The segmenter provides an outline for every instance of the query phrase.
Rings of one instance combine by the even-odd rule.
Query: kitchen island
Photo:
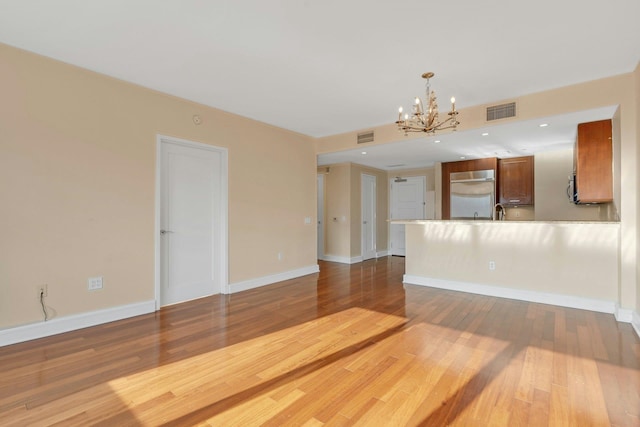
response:
[[[405,220],[391,222],[405,225],[406,243],[404,283],[462,291],[611,313],[616,313],[619,302],[619,268],[620,228],[617,222],[540,221],[467,221],[445,220]]]

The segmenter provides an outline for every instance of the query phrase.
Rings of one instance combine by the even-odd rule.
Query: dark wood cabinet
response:
[[[508,206],[525,206],[534,204],[534,156],[498,159],[498,201],[502,204]]]
[[[612,165],[613,157],[612,134],[612,123],[609,119],[599,121],[579,124],[574,154],[575,158],[574,164],[575,170],[575,187],[578,203],[604,203],[613,201],[613,174]]]

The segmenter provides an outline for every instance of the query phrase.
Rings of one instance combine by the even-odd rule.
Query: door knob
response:
[[[173,233],[173,231],[167,230],[162,229],[161,231],[160,229],[160,234],[163,235],[167,233]]]

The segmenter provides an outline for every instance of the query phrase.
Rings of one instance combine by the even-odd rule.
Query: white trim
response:
[[[351,257],[351,258],[339,256],[331,255],[326,255],[320,260],[331,262],[335,262],[345,264],[354,264],[358,263],[363,262],[362,256]],[[390,255],[386,249],[385,251],[377,252],[376,254],[376,258],[385,257]]]
[[[352,264],[360,262],[362,262],[362,257],[360,256],[354,257],[348,258],[350,257],[345,257],[325,254],[323,258],[324,261],[335,262],[346,264]]]
[[[161,301],[160,294],[160,259],[160,241],[161,183],[161,176],[162,154],[161,145],[163,141],[188,147],[203,149],[220,153],[221,157],[220,184],[220,226],[218,231],[220,235],[218,251],[220,255],[220,266],[219,277],[221,293],[226,293],[229,281],[228,264],[228,150],[225,148],[179,138],[157,134],[156,137],[156,160],[155,183],[155,215],[154,238],[154,279],[155,299],[156,311],[160,308]]]
[[[322,259],[322,260],[330,262],[335,262],[348,264],[349,262],[349,258],[325,254]]]
[[[635,331],[639,338],[640,338],[640,315],[637,311],[633,311],[632,314],[632,318],[631,323]]]
[[[316,264],[298,269],[261,277],[240,282],[232,283],[228,285],[225,293],[231,294],[260,287],[279,282],[292,279],[319,272],[319,265]]]
[[[630,323],[632,322],[633,310],[620,307],[616,302],[615,309],[615,313],[614,313],[617,321],[621,322]]]
[[[156,135],[156,156],[155,179],[154,228],[154,287],[155,309],[160,310],[160,285],[161,273],[160,269],[161,253],[160,241],[159,237],[160,235],[161,189],[161,166],[162,162],[161,135]]]
[[[155,310],[155,300],[148,301],[110,308],[53,319],[49,321],[25,325],[3,330],[0,330],[0,347],[45,337],[89,327],[154,312]]]
[[[554,294],[525,290],[479,284],[462,282],[457,282],[439,279],[408,275],[404,275],[403,279],[403,283],[471,293],[503,298],[519,300],[587,310],[612,314],[616,313],[616,303],[612,302],[559,294]]]

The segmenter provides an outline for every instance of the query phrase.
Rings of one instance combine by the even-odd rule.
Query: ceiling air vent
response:
[[[357,136],[357,143],[359,144],[366,143],[374,141],[374,131],[370,131],[366,132],[360,133]]]
[[[487,107],[486,112],[486,120],[490,121],[507,118],[514,117],[516,116],[516,105],[515,101],[510,103]]]

